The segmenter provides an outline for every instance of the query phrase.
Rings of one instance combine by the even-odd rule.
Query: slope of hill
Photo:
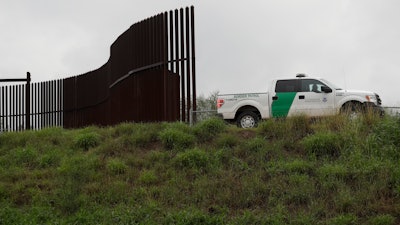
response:
[[[127,123],[105,128],[92,127],[76,130],[67,130],[55,128],[17,133],[5,133],[0,135],[0,224],[396,224],[400,223],[400,134],[400,120],[394,117],[378,118],[373,115],[366,116],[351,120],[343,116],[315,119],[297,117],[284,120],[270,120],[262,122],[257,129],[242,130],[226,124],[221,120],[215,118],[204,121],[191,127],[181,123],[133,124]]]

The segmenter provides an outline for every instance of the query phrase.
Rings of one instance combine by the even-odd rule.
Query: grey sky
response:
[[[100,67],[108,60],[110,45],[132,24],[161,12],[194,4],[196,25],[197,89],[199,94],[207,96],[210,92],[218,90],[222,93],[239,92],[266,92],[270,80],[279,77],[294,77],[296,73],[305,73],[311,76],[323,77],[342,87],[374,91],[381,95],[384,105],[400,105],[399,73],[400,69],[400,0],[254,0],[250,1],[204,0],[199,1],[187,0],[114,0],[2,0],[0,4],[0,74],[2,78],[25,76],[26,71],[31,71],[34,82],[61,78],[81,74]]]

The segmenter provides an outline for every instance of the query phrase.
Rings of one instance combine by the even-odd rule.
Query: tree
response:
[[[197,109],[195,113],[195,114],[197,121],[201,121],[207,119],[216,115],[216,109],[217,111],[216,104],[217,100],[219,92],[220,91],[214,91],[210,93],[208,97],[206,97],[203,95],[198,96],[196,100],[197,102]]]

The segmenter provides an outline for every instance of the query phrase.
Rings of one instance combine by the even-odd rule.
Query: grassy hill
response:
[[[127,123],[105,128],[91,127],[75,130],[56,128],[42,130],[0,134],[0,224],[375,224],[400,224],[400,119],[391,117],[381,118],[368,115],[361,118],[351,120],[342,116],[317,119],[298,117],[282,120],[270,120],[262,122],[258,128],[245,130],[229,125],[218,119],[210,119],[191,127],[181,123],[133,124]]]

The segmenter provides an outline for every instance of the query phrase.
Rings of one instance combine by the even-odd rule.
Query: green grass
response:
[[[112,127],[101,128],[93,126],[75,130],[56,128],[15,133],[4,133],[0,135],[0,224],[370,224],[400,224],[400,119],[392,117],[377,118],[373,114],[351,120],[341,116],[312,119],[303,116],[285,119],[262,121],[256,129],[239,129],[216,118],[203,121],[191,127],[183,123],[125,123]]]

